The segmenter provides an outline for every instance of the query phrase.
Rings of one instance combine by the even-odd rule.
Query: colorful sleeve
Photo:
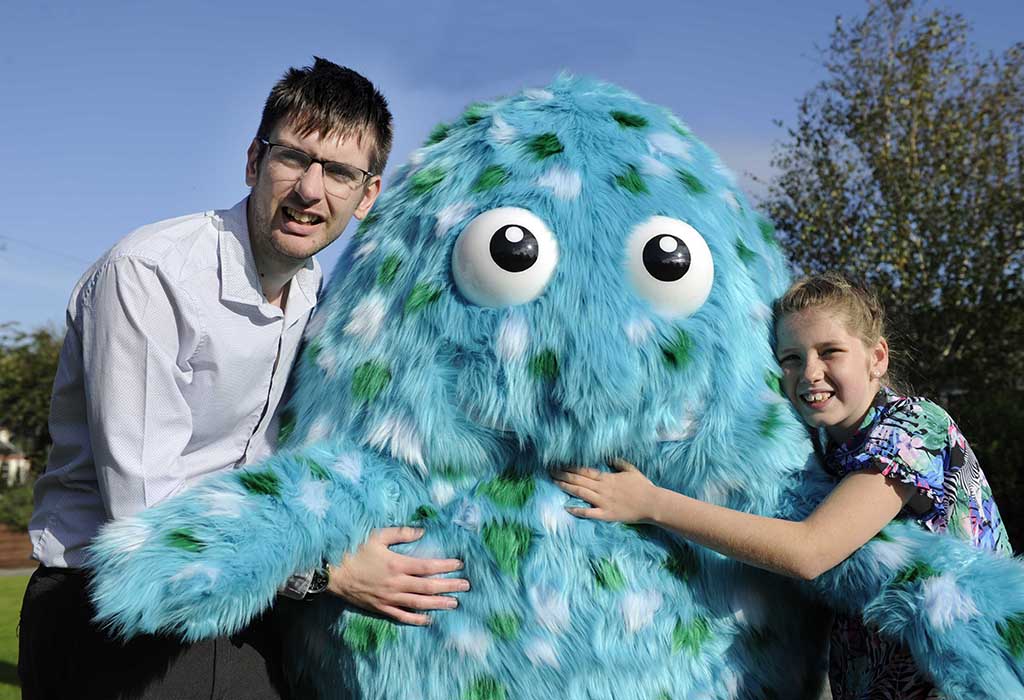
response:
[[[852,470],[874,467],[887,477],[913,486],[931,501],[933,512],[941,515],[944,508],[944,477],[950,449],[949,439],[951,420],[943,409],[930,401],[911,398],[901,398],[888,405],[875,425],[871,427],[861,449],[852,461]]]

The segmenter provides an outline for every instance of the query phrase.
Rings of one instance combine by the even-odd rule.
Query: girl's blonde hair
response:
[[[835,272],[826,272],[799,279],[775,302],[773,308],[775,325],[786,315],[811,309],[826,308],[836,312],[842,316],[850,332],[860,337],[869,349],[889,335],[885,310],[877,296],[860,283],[841,273]],[[900,391],[906,390],[890,371],[880,378],[882,384]]]

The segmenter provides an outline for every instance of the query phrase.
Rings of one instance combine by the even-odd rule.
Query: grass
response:
[[[28,581],[29,576],[0,576],[0,700],[18,700],[21,696],[16,670],[18,655],[17,627],[23,594]]]

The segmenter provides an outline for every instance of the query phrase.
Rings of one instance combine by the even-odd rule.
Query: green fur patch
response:
[[[890,535],[883,529],[878,532],[875,536],[870,539],[883,542],[893,542],[894,538]]]
[[[527,145],[528,150],[531,152],[536,160],[542,160],[562,152],[565,149],[555,133],[550,132],[533,137]]]
[[[422,195],[428,193],[443,181],[446,177],[446,173],[441,167],[432,167],[417,172],[410,177],[410,186],[413,192],[418,195]]]
[[[501,522],[493,522],[485,525],[482,529],[482,536],[485,545],[494,558],[500,570],[504,573],[514,578],[518,577],[519,567],[529,548],[532,537],[531,531],[526,527],[517,523]]]
[[[1024,613],[1016,613],[1005,621],[997,623],[996,627],[999,634],[1005,643],[1011,655],[1015,658],[1020,659],[1024,654]]]
[[[663,567],[672,575],[681,581],[686,582],[697,574],[699,570],[699,561],[693,549],[685,544],[677,543],[673,545],[663,563]]]
[[[549,349],[545,349],[532,357],[529,362],[529,371],[540,380],[553,381],[559,376],[559,367],[557,355],[554,350]]]
[[[771,438],[782,425],[782,413],[781,406],[776,403],[769,403],[766,407],[765,413],[758,422],[758,434],[763,438]]]
[[[520,476],[512,473],[505,473],[483,484],[479,491],[499,507],[520,509],[524,507],[535,491],[535,482],[533,478]]]
[[[616,177],[615,181],[621,187],[634,194],[647,194],[649,191],[645,182],[635,166],[630,165],[626,172]]]
[[[389,286],[395,279],[402,264],[401,258],[397,255],[392,254],[385,258],[380,268],[377,279],[377,285],[384,287]]]
[[[479,102],[475,102],[470,104],[464,112],[462,118],[467,125],[472,125],[482,120],[486,116],[488,105],[485,103]]]
[[[197,553],[203,551],[207,545],[187,529],[182,528],[170,531],[166,536],[166,543],[172,547],[190,552]]]
[[[435,475],[450,481],[460,481],[471,475],[471,471],[460,465],[445,464],[438,467],[434,470]]]
[[[319,338],[314,338],[308,342],[305,352],[305,357],[307,362],[315,363],[323,350],[323,345]]]
[[[691,194],[704,194],[707,190],[705,186],[696,176],[689,172],[681,169],[676,171],[678,179]]]
[[[321,481],[330,481],[330,475],[326,468],[325,468],[315,460],[309,457],[298,457],[300,462],[305,464],[314,478]]]
[[[280,479],[277,474],[270,470],[258,471],[253,471],[248,470],[239,472],[238,480],[246,490],[255,495],[262,495],[276,497],[280,495]]]
[[[683,126],[677,122],[673,121],[671,128],[679,135],[685,138],[690,138],[692,135],[690,131]]]
[[[775,394],[784,398],[785,398],[785,393],[781,384],[781,377],[770,370],[767,370],[765,376],[765,382],[769,389]]]
[[[648,124],[648,120],[643,116],[615,110],[610,113],[613,119],[621,126],[625,128],[645,128]]]
[[[353,613],[343,632],[343,639],[350,648],[359,653],[374,653],[386,644],[396,640],[398,636],[398,631],[395,625],[385,620],[359,614]]]
[[[439,286],[431,283],[421,282],[414,286],[407,299],[404,308],[405,315],[412,315],[426,306],[435,302],[441,297],[441,290]]]
[[[433,127],[426,140],[423,146],[429,146],[434,145],[442,141],[448,137],[452,127],[446,123],[439,123]]]
[[[411,517],[412,522],[420,523],[436,519],[438,514],[437,510],[431,504],[423,504],[417,508]]]
[[[743,263],[748,266],[757,259],[757,254],[741,240],[738,238],[735,245],[737,254]]]
[[[900,571],[893,581],[894,585],[910,584],[921,580],[938,576],[941,572],[926,562],[922,561],[916,561],[910,566]]]
[[[368,229],[374,225],[379,220],[380,216],[376,211],[371,209],[359,224],[355,233],[355,237],[360,237],[364,235]]]
[[[685,649],[694,655],[698,655],[700,648],[711,638],[711,628],[707,620],[701,616],[697,616],[686,625],[682,620],[677,620],[672,635],[672,653],[677,653]]]
[[[777,244],[777,241],[775,237],[775,228],[771,221],[762,217],[758,217],[757,224],[763,239],[770,244]]]
[[[599,587],[614,592],[620,591],[626,586],[626,579],[619,566],[611,559],[606,558],[591,563],[592,568],[595,580]]]
[[[282,446],[287,444],[296,426],[296,414],[290,409],[285,409],[282,413],[280,419],[278,438],[278,444]]]
[[[664,358],[667,364],[673,369],[679,370],[685,368],[690,362],[692,358],[692,352],[694,344],[689,335],[684,330],[676,328],[676,337],[669,342],[661,346]]]
[[[509,174],[507,170],[501,166],[497,165],[491,165],[484,169],[472,187],[473,192],[481,192],[493,189],[506,183],[509,178]]]
[[[508,694],[504,685],[498,680],[491,676],[480,676],[473,681],[467,689],[464,695],[464,700],[508,700]]]
[[[507,641],[511,641],[518,636],[521,625],[521,620],[515,613],[505,613],[503,614],[495,614],[488,618],[486,624],[493,634],[499,639]]]
[[[663,691],[657,696],[656,700],[672,700],[672,698],[668,691]]]
[[[391,380],[391,374],[389,368],[383,363],[376,361],[369,361],[360,365],[354,370],[351,388],[352,394],[355,399],[369,402],[373,400],[384,390]]]

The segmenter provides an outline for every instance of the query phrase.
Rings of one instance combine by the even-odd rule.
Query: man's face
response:
[[[289,267],[314,255],[339,237],[353,215],[360,220],[367,214],[380,190],[380,178],[375,176],[367,183],[342,196],[329,193],[324,188],[324,174],[321,165],[314,163],[297,179],[280,175],[271,164],[267,147],[255,139],[249,147],[246,169],[246,184],[250,186],[249,219],[250,237],[257,262],[263,272],[266,266]],[[364,170],[369,168],[371,139],[363,136],[361,146],[354,134],[344,138],[333,135],[323,139],[317,132],[302,137],[294,131],[290,122],[284,120],[269,134],[268,141],[302,151],[315,158],[349,164]]]

